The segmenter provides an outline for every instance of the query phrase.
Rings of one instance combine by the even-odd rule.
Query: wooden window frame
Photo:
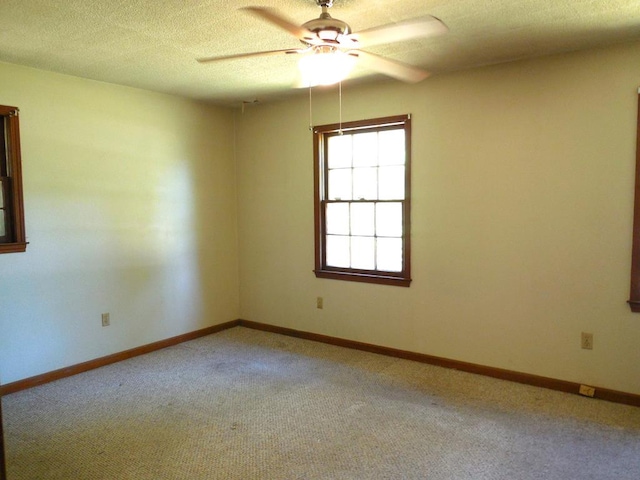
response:
[[[630,296],[628,303],[632,312],[640,313],[640,89],[638,89],[637,131],[636,144],[636,162],[635,183],[634,206],[633,232],[632,243],[632,256],[630,286]]]
[[[0,151],[0,186],[3,190],[4,200],[7,206],[5,209],[7,221],[7,235],[0,237],[0,254],[9,253],[24,252],[27,246],[25,229],[21,158],[19,121],[18,117],[19,109],[15,107],[0,105],[0,123],[2,127],[0,133],[4,138],[2,145],[6,145],[6,151]]]
[[[313,128],[314,174],[314,225],[315,247],[315,267],[314,272],[317,278],[333,279],[360,282],[409,287],[411,282],[410,263],[411,256],[410,233],[411,189],[411,115],[400,115],[336,124],[317,126]],[[328,137],[336,132],[353,133],[360,131],[380,131],[391,128],[396,128],[399,124],[403,126],[405,134],[405,197],[403,201],[403,270],[399,272],[393,272],[333,267],[326,265],[326,227],[325,216],[328,192],[326,179],[327,175],[326,147]]]
[[[0,394],[0,480],[6,480],[6,470],[5,451],[5,447],[3,427],[2,406],[2,397]]]

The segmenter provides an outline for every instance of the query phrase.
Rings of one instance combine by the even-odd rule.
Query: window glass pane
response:
[[[374,203],[353,203],[351,206],[351,235],[366,235],[373,236],[375,232],[374,213]]]
[[[367,168],[359,168],[353,169],[353,198],[357,200],[372,200],[377,199],[378,192],[377,191],[377,168],[373,167],[369,167]]]
[[[2,237],[6,236],[7,232],[6,231],[6,225],[5,212],[4,210],[0,210],[0,237]]]
[[[393,272],[402,272],[402,239],[398,238],[377,238],[377,269],[379,270]]]
[[[405,180],[405,170],[403,166],[391,166],[389,167],[380,167],[379,172],[379,199],[383,200],[404,199],[405,189],[404,190]]]
[[[405,135],[404,130],[387,130],[379,133],[379,165],[405,165]]]
[[[328,234],[349,235],[350,230],[349,217],[349,203],[328,203],[326,209],[326,228]]]
[[[351,268],[372,270],[375,269],[375,239],[372,237],[351,237]]]
[[[376,236],[393,237],[401,237],[403,233],[402,216],[402,203],[378,203],[376,206]]]
[[[377,132],[373,132],[369,133],[353,134],[353,166],[376,166],[378,163],[378,147]]]
[[[3,208],[4,206],[4,190],[3,179],[0,178],[0,208]]]
[[[328,266],[347,268],[350,266],[350,243],[349,241],[350,237],[346,236],[327,235],[326,240],[326,261]]]
[[[352,149],[352,135],[338,135],[336,136],[332,136],[328,138],[328,168],[340,168],[351,167]]]
[[[329,185],[328,183],[329,189],[328,195],[330,200],[352,200],[352,169],[338,169],[336,170],[329,170]]]
[[[8,176],[7,161],[7,157],[6,136],[7,128],[4,116],[0,116],[0,176]]]

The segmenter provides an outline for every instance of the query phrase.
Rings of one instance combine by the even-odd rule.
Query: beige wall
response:
[[[312,145],[307,97],[254,107],[236,115],[239,214],[241,318],[480,364],[640,394],[640,316],[627,308],[635,157],[637,88],[640,83],[640,44],[537,59],[434,77],[416,85],[389,84],[357,88],[344,85],[344,121],[406,113],[413,114],[412,284],[410,289],[318,279],[313,276],[313,194]],[[334,123],[339,119],[336,89],[314,98],[314,124]],[[594,351],[580,349],[580,332],[594,333]],[[324,310],[316,310],[315,296],[324,296]]]
[[[344,121],[411,112],[413,119],[412,287],[403,288],[316,279],[313,274],[313,177],[307,97],[253,107],[235,113],[168,96],[0,63],[0,103],[20,106],[29,251],[0,256],[0,379],[10,382],[211,325],[240,318],[640,394],[640,317],[627,308],[635,152],[636,90],[640,82],[640,43],[437,76],[417,85],[388,84],[364,87],[344,86]],[[314,96],[314,124],[338,121],[336,89]],[[593,332],[595,347],[591,352],[579,349],[580,331]],[[111,313],[112,326],[100,327],[100,313]],[[315,296],[324,296],[325,310],[315,309]]]
[[[6,383],[238,318],[238,293],[235,172],[232,113],[178,98],[0,63],[0,103],[20,107],[27,235],[30,243],[26,253],[0,255],[0,379]],[[102,312],[111,314],[111,327],[101,327]]]

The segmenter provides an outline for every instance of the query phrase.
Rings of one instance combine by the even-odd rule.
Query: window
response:
[[[405,115],[369,120],[314,127],[315,192],[315,271],[316,277],[404,286],[410,285],[410,116]]]
[[[0,106],[0,124],[1,128],[0,135],[0,253],[21,252],[26,251],[26,239],[24,222],[20,146],[18,111],[16,107]]]

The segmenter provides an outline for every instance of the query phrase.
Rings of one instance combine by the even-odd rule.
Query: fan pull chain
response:
[[[312,110],[312,88],[310,84],[309,87],[309,130],[312,131],[313,129]]]
[[[343,135],[342,126],[342,81],[340,81],[339,84],[339,128],[338,133],[339,135]]]

